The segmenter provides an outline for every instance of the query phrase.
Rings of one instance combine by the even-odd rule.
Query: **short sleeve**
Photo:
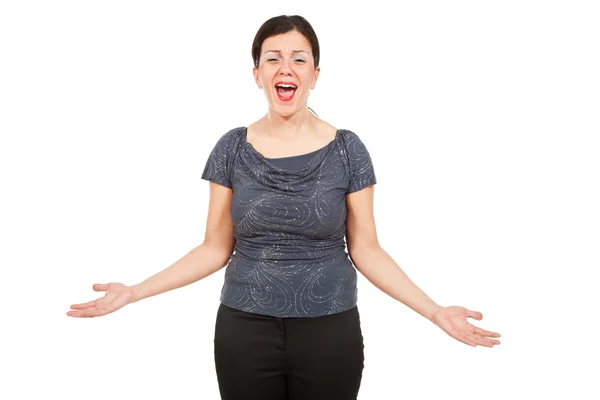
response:
[[[349,166],[349,184],[347,193],[350,193],[358,191],[366,187],[377,183],[373,164],[369,153],[366,147],[357,134],[347,130],[346,141],[346,148]]]
[[[213,148],[207,159],[201,178],[219,184],[228,188],[232,188],[230,165],[230,157],[232,157],[233,151],[233,131],[229,131],[221,136]]]

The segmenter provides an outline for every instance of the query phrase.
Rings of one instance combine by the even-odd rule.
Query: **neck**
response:
[[[301,134],[314,129],[317,118],[309,111],[306,106],[294,114],[289,116],[282,116],[270,109],[263,119],[267,134],[270,136],[286,139],[294,140]]]

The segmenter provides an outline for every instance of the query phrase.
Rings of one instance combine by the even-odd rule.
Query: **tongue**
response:
[[[287,88],[278,88],[277,90],[278,94],[282,97],[291,97],[293,94],[295,89]]]

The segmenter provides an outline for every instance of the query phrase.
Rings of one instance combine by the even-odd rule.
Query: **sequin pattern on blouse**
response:
[[[325,146],[308,154],[278,159],[265,158],[246,139],[247,127],[240,127],[230,130],[221,136],[210,153],[201,178],[233,189],[231,211],[234,224],[235,248],[225,272],[225,280],[221,293],[221,302],[230,307],[249,312],[280,317],[313,317],[338,313],[354,307],[357,301],[357,273],[346,251],[346,194],[377,183],[372,162],[364,144],[354,132],[344,129],[337,130],[335,138]]]

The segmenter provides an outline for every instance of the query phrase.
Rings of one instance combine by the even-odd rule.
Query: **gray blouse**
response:
[[[233,189],[231,213],[234,224],[235,248],[225,272],[225,280],[221,293],[221,302],[229,307],[248,312],[280,317],[314,317],[342,312],[354,307],[357,302],[357,274],[347,252],[345,239],[347,210],[345,195],[377,183],[370,154],[356,133],[340,128],[332,141],[320,149],[303,155],[280,158],[266,158],[246,140],[247,127],[239,127],[230,130],[221,136],[209,155],[201,178]]]

